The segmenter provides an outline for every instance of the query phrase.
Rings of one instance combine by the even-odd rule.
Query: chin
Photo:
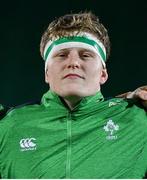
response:
[[[64,93],[65,96],[76,96],[81,97],[82,95],[83,94],[75,91],[72,91]]]
[[[68,90],[61,93],[59,94],[63,97],[70,97],[68,96],[75,97],[73,96],[78,97],[84,97],[85,96],[83,92],[79,91],[77,89],[75,90]]]
[[[76,97],[74,98],[78,97],[81,98],[93,95],[97,92],[88,92],[90,91],[87,92],[83,91],[85,92],[81,91],[76,91],[78,90],[74,91],[67,91],[61,94],[63,95],[60,96],[65,97]]]

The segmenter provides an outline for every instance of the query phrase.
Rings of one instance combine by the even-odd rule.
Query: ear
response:
[[[103,84],[107,81],[108,77],[107,69],[102,69],[100,81],[100,84]]]
[[[49,83],[49,78],[48,69],[46,69],[45,74],[45,81],[48,85]]]

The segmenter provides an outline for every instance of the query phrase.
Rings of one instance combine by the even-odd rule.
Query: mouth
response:
[[[79,78],[84,79],[84,77],[83,77],[78,74],[75,74],[71,73],[66,75],[65,74],[64,79],[67,78],[73,78],[71,79]]]

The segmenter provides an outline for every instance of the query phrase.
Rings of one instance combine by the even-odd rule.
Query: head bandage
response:
[[[106,50],[104,46],[101,42],[100,40],[99,40],[94,36],[89,33],[79,33],[78,35],[59,38],[53,41],[49,41],[46,45],[44,51],[45,69],[46,71],[47,65],[47,64],[49,60],[52,56],[53,53],[58,51],[62,49],[77,47],[87,49],[95,52],[100,58],[104,67],[107,65],[105,65],[106,57]]]

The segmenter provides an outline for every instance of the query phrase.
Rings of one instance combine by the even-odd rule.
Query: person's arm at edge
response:
[[[140,102],[147,111],[147,84],[146,86],[142,86],[133,91],[128,92],[115,96],[118,97],[130,99],[135,99],[139,101],[137,102]]]

